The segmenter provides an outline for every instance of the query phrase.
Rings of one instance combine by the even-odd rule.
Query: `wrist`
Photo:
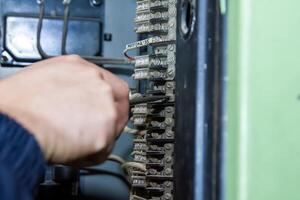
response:
[[[27,130],[28,130],[30,134],[34,136],[34,137],[38,143],[43,153],[46,160],[48,160],[49,156],[49,153],[45,150],[47,149],[47,145],[45,135],[40,131],[39,130],[39,125],[32,114],[27,111],[31,109],[21,109],[27,107],[25,102],[25,106],[24,104],[25,98],[24,99],[15,97],[15,92],[12,86],[12,88],[7,87],[5,80],[1,80],[0,83],[0,113],[4,114],[13,119]]]

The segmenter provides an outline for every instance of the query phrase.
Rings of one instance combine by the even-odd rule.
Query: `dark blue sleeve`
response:
[[[41,151],[35,139],[28,131],[15,121],[4,115],[0,114],[0,199],[7,200],[29,200],[33,199],[36,187],[43,175],[45,170],[45,162]]]

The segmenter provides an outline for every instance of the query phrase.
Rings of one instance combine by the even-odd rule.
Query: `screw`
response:
[[[150,168],[149,173],[153,175],[156,174],[156,170],[155,169],[151,169]]]
[[[168,200],[172,199],[172,195],[170,193],[166,193],[164,196],[164,199]]]
[[[175,72],[173,71],[175,70],[171,69],[167,72],[168,77],[173,77]]]
[[[169,187],[173,184],[169,181],[167,181],[163,184],[167,187]]]
[[[169,51],[174,51],[175,49],[175,45],[169,45],[168,48]]]
[[[165,171],[166,176],[167,175],[170,175],[172,172],[173,171],[169,168],[168,167]]]
[[[167,131],[166,134],[167,137],[169,138],[173,136],[173,132],[171,131]]]
[[[165,159],[167,163],[169,163],[173,160],[172,159],[169,155],[168,157],[165,158],[167,159]]]
[[[159,139],[159,134],[157,133],[152,133],[152,135],[151,133],[152,137],[157,139],[158,137]]]
[[[165,147],[168,151],[169,150],[172,148],[172,145],[170,144],[166,144]]]
[[[6,56],[2,56],[1,59],[1,61],[6,62],[8,61],[8,58]]]
[[[173,107],[166,107],[165,111],[168,113],[171,113],[173,109],[171,108]]]
[[[171,82],[167,82],[166,84],[166,88],[169,89],[173,89],[173,84]]]
[[[94,6],[100,6],[102,4],[102,0],[90,0],[91,4]]]
[[[166,118],[165,123],[167,125],[172,125],[173,119],[171,118]]]

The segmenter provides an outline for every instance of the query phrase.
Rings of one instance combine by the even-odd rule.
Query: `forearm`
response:
[[[0,181],[1,185],[5,184],[5,187],[0,186],[0,199],[30,199],[34,191],[35,186],[37,185],[44,172],[45,166],[44,159],[38,144],[33,136],[25,129],[20,125],[13,120],[6,116],[0,113],[0,167],[1,171],[0,176]]]

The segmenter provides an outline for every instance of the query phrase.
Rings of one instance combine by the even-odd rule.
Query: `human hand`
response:
[[[82,59],[78,56],[67,56],[57,57],[33,64],[13,76],[0,81],[0,112],[4,113],[13,118],[30,131],[36,138],[46,158],[50,163],[85,165],[91,165],[104,161],[109,154],[113,146],[115,139],[124,127],[128,119],[128,94],[129,90],[127,84],[109,72]]]

